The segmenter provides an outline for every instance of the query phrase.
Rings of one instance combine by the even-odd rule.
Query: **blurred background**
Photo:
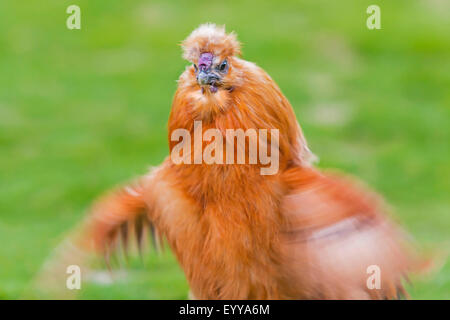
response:
[[[199,23],[210,22],[226,25],[228,31],[235,30],[243,44],[243,57],[263,67],[279,85],[292,104],[313,152],[320,157],[319,167],[336,168],[360,177],[387,199],[398,219],[423,248],[450,249],[450,2],[446,0],[270,1],[161,1],[145,0],[126,1],[76,0],[25,1],[1,0],[0,5],[0,299],[19,299],[46,259],[71,228],[79,222],[94,199],[113,186],[147,172],[149,166],[159,164],[168,153],[166,125],[177,78],[187,64],[181,57],[180,43]],[[132,260],[127,271],[119,271],[115,281],[104,275],[83,284],[79,297],[85,299],[187,299],[188,286],[170,251],[158,256],[152,253],[145,255],[143,262]],[[417,279],[408,287],[414,299],[450,299],[450,262],[432,277]],[[81,7],[81,30],[67,30],[67,7],[73,3]],[[367,30],[367,6],[377,4],[381,9],[381,30]]]

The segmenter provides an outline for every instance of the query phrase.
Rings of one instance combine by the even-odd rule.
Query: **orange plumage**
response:
[[[260,175],[261,164],[174,164],[169,157],[157,168],[132,185],[111,193],[99,202],[76,237],[75,244],[84,251],[104,252],[120,233],[127,234],[127,224],[138,222],[138,236],[141,232],[143,217],[156,230],[157,238],[166,238],[184,271],[194,297],[201,299],[343,299],[394,298],[403,292],[402,277],[414,266],[409,249],[403,242],[401,234],[386,218],[381,201],[363,187],[347,178],[314,169],[310,163],[313,156],[309,150],[290,103],[267,73],[254,64],[238,58],[240,46],[234,34],[226,34],[223,28],[208,24],[199,27],[183,42],[184,58],[193,63],[180,75],[169,121],[169,142],[171,152],[176,143],[170,139],[172,131],[180,128],[186,129],[194,136],[194,120],[203,121],[203,131],[215,127],[225,135],[226,129],[279,129],[279,172],[273,175]],[[381,270],[381,289],[369,289],[366,284],[369,265],[377,265]],[[199,73],[204,71],[204,77],[199,81]]]

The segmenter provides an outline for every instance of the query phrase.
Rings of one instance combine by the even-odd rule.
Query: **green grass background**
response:
[[[448,249],[450,237],[450,147],[450,2],[443,0],[406,1],[364,0],[342,1],[300,0],[284,1],[122,1],[78,0],[24,1],[2,0],[0,4],[0,299],[18,299],[52,250],[81,218],[94,199],[102,192],[121,182],[145,173],[149,165],[158,165],[167,154],[166,124],[177,79],[187,63],[181,59],[179,42],[201,23],[209,21],[226,25],[228,30],[235,30],[243,44],[243,57],[260,65],[271,75],[291,102],[308,139],[311,148],[321,159],[319,166],[337,168],[360,177],[385,196],[406,228],[423,247]],[[150,253],[144,264],[132,262],[125,276],[113,284],[86,283],[81,291],[80,298],[145,299],[186,298],[188,289],[183,274],[170,252],[158,257]],[[410,288],[413,299],[450,299],[450,264],[448,263],[431,278],[415,280]],[[80,5],[82,12],[82,30],[66,29],[66,7],[71,4]],[[381,8],[381,30],[366,29],[366,7],[377,3]]]

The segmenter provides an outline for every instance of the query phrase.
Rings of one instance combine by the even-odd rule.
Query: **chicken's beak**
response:
[[[197,80],[199,85],[215,85],[218,81],[219,83],[220,78],[214,73],[202,70],[202,71],[199,72],[197,76]]]

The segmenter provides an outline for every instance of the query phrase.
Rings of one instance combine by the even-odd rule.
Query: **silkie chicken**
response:
[[[263,175],[260,170],[268,163],[176,163],[169,157],[158,167],[132,183],[109,193],[95,205],[86,220],[71,239],[71,244],[79,252],[109,255],[122,242],[126,247],[132,232],[141,243],[143,235],[149,234],[158,243],[167,242],[182,268],[189,284],[192,298],[201,299],[388,299],[406,296],[402,282],[417,264],[416,254],[403,232],[388,219],[383,201],[359,183],[341,175],[322,172],[312,166],[313,155],[309,149],[292,107],[277,85],[266,72],[254,64],[240,58],[240,45],[235,34],[213,24],[204,24],[192,32],[182,43],[183,57],[192,64],[180,75],[168,123],[170,152],[174,151],[179,141],[173,141],[172,133],[179,128],[196,135],[194,121],[202,121],[201,134],[212,127],[226,136],[226,129],[278,129],[279,140],[274,142],[279,152],[279,168],[275,174]],[[373,266],[381,272],[378,286],[371,286],[368,279]],[[253,138],[249,136],[244,144],[234,146],[232,157],[243,147],[247,161],[249,157],[247,146]],[[206,148],[206,143],[202,143],[200,149],[194,147],[194,141],[187,141],[195,152],[182,155],[191,159]],[[223,157],[231,152],[223,146]]]

